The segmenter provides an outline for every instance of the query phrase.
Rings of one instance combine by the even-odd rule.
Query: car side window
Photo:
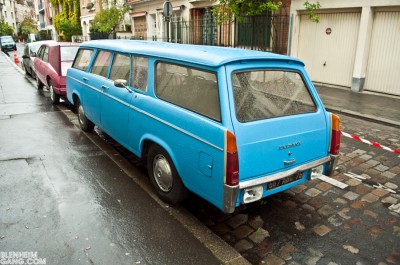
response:
[[[200,114],[217,121],[221,121],[220,102],[218,88],[217,77],[216,73],[199,69],[195,69],[190,67],[158,62],[156,68],[156,79],[155,86],[156,94],[159,98]]]
[[[40,47],[37,53],[37,58],[42,59],[43,46],[41,47]]]
[[[104,77],[107,77],[109,67],[112,53],[110,52],[105,51],[102,51],[98,52],[97,56],[90,72]]]
[[[123,79],[129,82],[130,74],[130,56],[116,53],[115,52],[114,56],[110,73],[110,75],[109,79],[113,80],[114,81],[118,79]]]
[[[148,73],[148,59],[143,57],[139,57],[133,56],[132,59],[132,75],[131,86],[135,88],[143,91],[147,91]]]
[[[75,68],[81,70],[86,71],[90,63],[92,57],[94,53],[94,51],[89,49],[80,49],[72,66],[72,68]]]
[[[44,47],[43,55],[42,59],[44,62],[48,62],[48,55],[49,49],[46,45],[46,47]]]

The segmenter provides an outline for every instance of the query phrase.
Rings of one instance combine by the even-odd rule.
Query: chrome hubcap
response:
[[[54,92],[53,87],[51,84],[49,87],[50,92],[50,96],[51,100],[54,100]]]
[[[153,170],[154,178],[158,186],[161,190],[165,192],[169,192],[172,188],[173,181],[172,172],[170,165],[168,161],[163,155],[159,154],[154,157],[153,164]]]
[[[84,111],[82,105],[79,105],[78,112],[78,118],[80,123],[83,124],[84,124],[83,118],[84,116]]]

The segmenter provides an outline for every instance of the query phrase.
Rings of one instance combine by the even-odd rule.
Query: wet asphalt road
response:
[[[29,251],[38,252],[38,257],[47,259],[47,264],[219,264],[221,262],[177,221],[138,186],[131,179],[56,108],[19,73],[5,65],[10,63],[1,57],[0,62],[0,245],[0,251]]]

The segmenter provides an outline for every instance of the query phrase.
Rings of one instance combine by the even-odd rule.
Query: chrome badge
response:
[[[279,149],[280,150],[284,150],[290,148],[296,147],[301,145],[301,143],[302,142],[298,141],[290,144],[279,146],[278,150]]]

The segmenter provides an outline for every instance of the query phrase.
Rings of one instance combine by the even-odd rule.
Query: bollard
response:
[[[19,64],[19,60],[17,56],[16,51],[14,51],[14,62],[17,64]]]

